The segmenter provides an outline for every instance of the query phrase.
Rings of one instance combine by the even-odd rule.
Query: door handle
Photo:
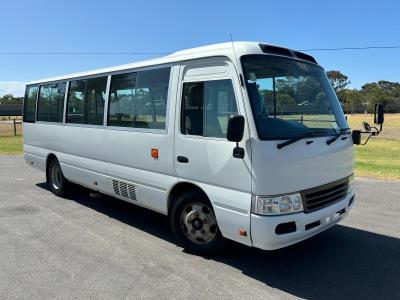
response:
[[[183,156],[177,156],[177,162],[182,163],[188,163],[189,161],[189,159],[187,157]]]

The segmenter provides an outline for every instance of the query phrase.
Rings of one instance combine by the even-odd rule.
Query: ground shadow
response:
[[[343,226],[337,225],[329,230],[301,243],[282,249],[274,251],[263,251],[234,243],[227,253],[219,257],[209,258],[229,265],[239,270],[245,275],[264,283],[269,286],[302,298],[313,299],[363,299],[367,298],[392,299],[400,299],[400,239]],[[174,239],[168,230],[166,217],[146,209],[105,196],[99,199],[90,199],[87,190],[76,188],[80,191],[67,198],[97,211],[168,241],[174,243]],[[37,186],[48,189],[46,185],[41,183]]]

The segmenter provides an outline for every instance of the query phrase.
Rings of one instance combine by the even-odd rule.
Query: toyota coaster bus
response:
[[[182,51],[157,59],[41,80],[27,84],[24,103],[23,124],[24,154],[28,164],[45,172],[47,181],[52,192],[58,196],[64,196],[71,188],[72,183],[157,211],[168,216],[170,226],[180,245],[194,253],[216,253],[222,251],[229,240],[267,250],[278,249],[306,239],[336,224],[348,214],[354,202],[353,177],[353,141],[359,145],[361,131],[354,131],[352,136],[341,107],[322,67],[309,55],[282,47],[252,42],[235,42],[206,46]],[[378,123],[383,124],[383,110],[379,109]]]

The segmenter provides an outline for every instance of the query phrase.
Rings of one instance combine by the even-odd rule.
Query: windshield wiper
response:
[[[315,130],[317,131],[312,131],[304,132],[293,138],[279,144],[277,144],[277,148],[280,149],[282,148],[298,141],[305,138],[314,137],[320,136],[322,134],[326,134],[329,132],[323,131],[319,131]]]
[[[329,145],[336,141],[339,137],[345,134],[349,134],[350,132],[349,133],[350,128],[341,128],[335,136],[331,138],[326,141],[327,145]]]

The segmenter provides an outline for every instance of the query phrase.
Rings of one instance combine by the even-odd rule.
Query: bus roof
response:
[[[235,59],[235,53],[239,57],[246,54],[261,54],[265,53],[260,45],[261,45],[271,48],[281,49],[285,51],[292,52],[292,50],[278,46],[256,42],[227,42],[223,43],[209,45],[183,50],[158,58],[140,61],[127,64],[103,68],[75,73],[32,81],[26,84],[29,85],[50,82],[73,79],[84,77],[121,71],[145,67],[167,64],[182,61],[217,56],[225,56],[234,61]],[[233,46],[235,52],[233,52]],[[280,53],[274,53],[279,55]]]

